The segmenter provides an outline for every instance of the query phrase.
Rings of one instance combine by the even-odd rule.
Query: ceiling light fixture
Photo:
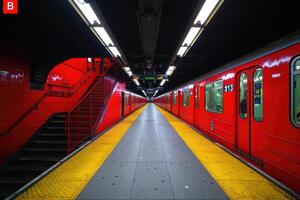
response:
[[[153,96],[154,98],[156,94],[157,94],[158,90],[156,90]]]
[[[90,29],[98,38],[112,56],[117,57],[122,57],[120,52],[114,43],[111,36],[110,35],[107,27],[105,27],[104,23],[100,23],[104,21],[104,19],[100,20],[95,11],[92,5],[85,0],[68,0],[71,4],[86,23],[87,25]]]
[[[71,1],[74,2],[77,7],[80,11],[84,17],[89,23],[90,24],[101,24],[99,19],[91,6],[91,5],[84,0],[75,0]]]
[[[204,25],[207,21],[209,17],[213,12],[217,5],[220,0],[206,0],[198,14],[194,22],[195,25],[198,24]]]
[[[131,71],[130,67],[125,67],[123,68],[127,73],[127,71]]]
[[[138,80],[137,79],[133,79],[133,82],[138,86],[140,86],[140,84]]]
[[[163,86],[165,84],[167,80],[165,79],[164,79],[160,82],[160,86]]]
[[[191,27],[191,28],[186,37],[184,41],[182,46],[190,46],[196,37],[200,30],[200,27]]]
[[[123,69],[128,75],[130,78],[133,74],[133,72],[132,72],[130,67],[123,67]]]
[[[146,98],[149,98],[145,91],[143,89],[142,91]]]
[[[209,21],[213,16],[216,12],[223,2],[225,0],[206,0],[200,10],[184,40],[179,49],[177,53],[177,56],[182,57],[187,53],[193,44],[197,39],[209,22]]]
[[[167,76],[171,76],[175,70],[177,68],[174,66],[169,66],[169,67],[166,73]]]
[[[133,74],[132,71],[128,71],[127,73],[130,78]]]
[[[114,46],[114,44],[111,39],[107,32],[106,31],[104,27],[94,27],[94,29],[98,35],[105,44],[107,46]]]
[[[183,56],[186,52],[188,48],[188,47],[183,46],[179,48],[181,49],[178,50],[177,56],[183,57]]]
[[[121,55],[119,51],[116,47],[108,47],[108,48],[112,54],[116,57],[119,57],[117,56],[121,57]]]

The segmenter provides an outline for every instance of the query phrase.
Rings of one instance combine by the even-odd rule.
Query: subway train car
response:
[[[123,116],[127,116],[128,115],[145,104],[147,100],[143,97],[136,94],[132,93],[128,91],[124,91],[123,94]]]
[[[214,140],[258,167],[296,192],[300,193],[300,39],[294,39],[289,41],[281,42],[233,62],[223,67],[156,98],[153,102],[169,111]]]

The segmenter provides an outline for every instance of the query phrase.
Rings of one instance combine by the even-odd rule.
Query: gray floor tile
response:
[[[174,199],[174,197],[171,184],[169,177],[167,168],[165,163],[157,163],[149,162],[147,163],[138,163],[136,171],[135,180],[133,186],[132,194],[131,198],[134,199]]]
[[[134,174],[136,165],[135,163],[106,163],[95,175],[79,196],[78,199],[130,199],[132,184],[134,178]]]
[[[190,162],[185,161],[185,162],[172,162],[167,165],[174,192],[176,199],[228,199],[224,193],[216,182],[212,178],[208,173],[202,173],[206,170],[202,166],[198,161],[188,161]]]
[[[135,122],[100,169],[81,193],[78,198],[81,199],[227,199],[226,195],[208,173],[193,154],[188,148],[163,116],[150,104]]]

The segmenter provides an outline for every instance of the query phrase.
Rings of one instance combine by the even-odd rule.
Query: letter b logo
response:
[[[18,14],[18,0],[3,0],[3,14]]]

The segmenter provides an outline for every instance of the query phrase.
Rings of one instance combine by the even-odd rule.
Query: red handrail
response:
[[[74,107],[68,114],[66,122],[66,133],[68,141],[68,152],[70,152],[77,146],[81,143],[88,138],[92,136],[99,121],[103,113],[104,109],[107,104],[109,98],[116,84],[116,81],[110,81],[105,79],[104,75],[102,75],[88,91],[78,103]]]

